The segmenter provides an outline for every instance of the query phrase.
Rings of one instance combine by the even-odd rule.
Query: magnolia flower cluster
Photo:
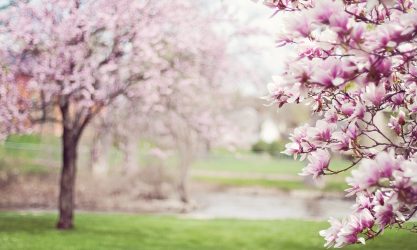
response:
[[[277,45],[294,47],[298,49],[298,56],[287,63],[285,73],[275,78],[269,86],[270,100],[280,106],[290,103],[308,102],[317,116],[316,124],[312,125],[307,124],[294,130],[285,153],[308,160],[308,164],[300,174],[317,178],[324,175],[335,174],[352,169],[352,176],[346,180],[349,184],[348,195],[356,195],[357,199],[354,214],[342,221],[331,219],[331,228],[320,233],[327,241],[326,246],[342,247],[346,245],[365,241],[378,235],[387,227],[394,225],[403,227],[403,223],[411,218],[417,209],[417,185],[416,181],[417,163],[417,42],[417,19],[416,4],[411,0],[350,1],[329,0],[315,1],[267,1],[267,5],[279,11],[291,12],[286,15],[285,29],[279,34]],[[352,164],[344,169],[334,169],[330,167],[331,158],[334,153],[352,155]]]
[[[353,207],[354,213],[342,221],[332,218],[329,221],[332,227],[319,233],[327,240],[326,246],[331,246],[340,247],[358,242],[365,243],[365,240],[374,237],[384,231],[385,228],[393,224],[401,224],[411,218],[415,211],[417,200],[417,164],[416,159],[409,159],[407,160],[400,156],[395,156],[395,152],[381,152],[376,155],[374,159],[363,159],[358,168],[352,171],[352,176],[346,179],[351,187],[348,192],[356,195],[356,202]]]

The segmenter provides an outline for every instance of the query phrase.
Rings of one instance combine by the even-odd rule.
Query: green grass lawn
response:
[[[266,154],[256,154],[249,152],[242,152],[234,154],[229,152],[214,152],[207,157],[198,160],[193,166],[194,168],[199,169],[215,171],[245,172],[252,173],[262,173],[285,174],[290,174],[295,175],[299,173],[303,167],[305,167],[306,163],[286,157],[276,158],[270,156]],[[347,161],[340,159],[335,159],[331,165],[331,169],[341,169],[350,165]]]
[[[247,173],[276,174],[282,174],[297,175],[306,164],[305,162],[301,162],[284,156],[278,158],[272,157],[267,154],[255,154],[249,151],[243,150],[234,153],[220,149],[215,149],[212,153],[199,159],[193,164],[193,168],[211,171],[243,172]],[[42,167],[39,161],[44,162],[50,162],[60,167],[60,138],[51,135],[47,136],[45,135],[41,136],[36,134],[30,135],[13,135],[8,137],[4,144],[0,144],[0,159],[6,159],[6,161],[19,161],[4,165],[21,166],[24,172],[26,165],[32,165],[28,167],[31,171],[36,168],[41,169]],[[117,149],[111,148],[109,160],[110,164],[114,165],[121,161],[123,157]],[[138,145],[138,154],[142,164],[146,164],[144,156],[151,146],[147,145]],[[85,158],[89,158],[89,152],[86,145],[80,145],[79,152],[79,156],[83,161],[79,163],[89,162]],[[346,161],[337,158],[332,161],[332,169],[340,169],[350,164]],[[166,165],[175,165],[176,159],[171,159]]]
[[[146,216],[103,214],[77,214],[76,219],[76,226],[74,230],[62,232],[54,229],[55,214],[20,214],[13,212],[1,212],[0,217],[0,249],[5,250],[27,249],[34,250],[93,250],[97,249],[126,250],[230,250],[306,250],[323,249],[323,240],[318,234],[319,230],[328,227],[326,222],[309,222],[290,220],[268,221],[220,220],[201,220],[181,219],[164,216]],[[415,234],[403,231],[388,230],[379,239],[368,242],[366,246],[354,246],[346,249],[362,249],[371,250],[396,249],[407,250],[416,249],[417,239]]]
[[[256,178],[251,179],[249,178],[237,178],[227,177],[205,176],[195,176],[192,180],[205,182],[223,186],[238,187],[254,187],[273,188],[280,189],[285,191],[296,190],[301,190],[320,189],[305,184],[302,180],[279,180]],[[349,186],[342,180],[331,178],[321,190],[328,192],[344,192]]]
[[[193,167],[198,170],[203,170],[211,172],[221,172],[236,173],[236,176],[231,175],[227,176],[194,176],[193,180],[200,181],[227,186],[254,186],[270,188],[276,188],[284,190],[305,189],[311,189],[311,186],[306,186],[301,178],[298,180],[291,179],[285,180],[278,180],[255,177],[254,178],[240,177],[239,173],[274,174],[274,175],[297,176],[305,166],[307,162],[302,162],[288,158],[275,158],[265,154],[261,155],[255,154],[248,152],[241,152],[235,155],[227,152],[215,152],[209,156],[196,162]],[[350,172],[345,172],[338,175],[330,176],[325,176],[326,184],[322,191],[335,191],[342,192],[348,187],[345,182],[345,178]],[[337,158],[332,162],[331,168],[336,170],[346,168],[350,164],[345,160]]]
[[[247,175],[243,176],[239,176],[240,173],[266,175],[270,174],[296,177],[306,163],[284,157],[276,158],[266,154],[255,154],[251,152],[242,150],[235,153],[219,149],[216,149],[210,154],[196,161],[192,168],[199,170],[203,170],[209,173],[217,173],[226,172],[231,175],[221,176],[211,176],[210,174],[201,176],[194,176],[193,180],[228,186],[257,186],[269,188],[276,188],[285,190],[302,189],[311,189],[311,186],[306,186],[300,178],[277,179],[260,177],[259,175],[249,179]],[[50,136],[41,136],[35,134],[31,135],[15,136],[10,136],[3,145],[0,145],[0,176],[10,176],[18,174],[46,174],[53,171],[59,171],[60,163],[60,146],[58,137]],[[322,190],[327,191],[342,191],[347,188],[344,179],[347,173],[341,175],[328,177],[326,187]],[[108,158],[110,166],[119,166],[123,159],[121,152],[114,148],[111,149]],[[84,168],[90,163],[88,150],[84,147],[80,147],[79,154],[81,160],[79,164],[80,169]],[[152,146],[149,145],[138,145],[138,152],[142,167],[148,164],[145,152]],[[336,158],[332,164],[332,169],[339,169],[348,166],[349,162]],[[175,166],[176,158],[172,157],[165,162],[167,168]]]

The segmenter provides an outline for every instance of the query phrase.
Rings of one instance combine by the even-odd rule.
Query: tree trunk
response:
[[[122,145],[122,149],[124,156],[124,162],[123,166],[124,166],[123,172],[129,175],[137,173],[139,169],[138,167],[137,150],[137,142],[136,138],[126,138],[126,142]]]
[[[180,200],[184,203],[188,203],[189,202],[188,191],[187,182],[187,178],[184,176],[180,178],[180,181],[178,185],[178,191]]]
[[[111,134],[106,131],[104,132],[99,132],[95,137],[92,145],[91,154],[91,168],[93,177],[103,177],[108,174],[109,168],[108,155],[112,145],[112,141]]]
[[[182,149],[180,146],[180,151],[179,158],[180,156],[179,176],[178,191],[180,200],[185,203],[189,203],[188,186],[188,176],[189,168],[191,164],[191,148],[188,148],[189,145],[183,145]]]
[[[62,142],[62,166],[60,182],[59,205],[59,220],[57,224],[57,229],[69,229],[73,228],[74,195],[75,183],[76,172],[77,154],[77,146],[79,137],[75,133],[74,129],[64,127],[63,129]]]

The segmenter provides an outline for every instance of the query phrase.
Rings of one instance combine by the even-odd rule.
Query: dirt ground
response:
[[[174,192],[170,191],[168,185],[163,184],[157,187],[131,177],[127,178],[120,177],[104,178],[95,178],[86,174],[79,174],[76,185],[76,205],[77,209],[99,211],[116,211],[140,213],[157,212],[180,212],[191,209],[189,204],[184,204],[178,201]],[[50,173],[46,175],[18,176],[0,185],[0,209],[57,209],[59,175]]]
[[[114,176],[97,178],[85,173],[79,173],[76,185],[76,206],[78,210],[108,212],[147,213],[180,214],[187,217],[201,219],[224,218],[257,219],[301,218],[312,219],[322,219],[332,216],[341,216],[348,213],[352,201],[341,200],[340,196],[310,191],[298,191],[286,192],[275,189],[271,189],[252,187],[228,187],[194,181],[190,182],[190,196],[192,201],[187,204],[180,202],[173,184],[169,182],[154,182],[133,176]],[[55,210],[57,206],[59,175],[55,172],[42,175],[24,176],[18,176],[0,184],[0,210]]]

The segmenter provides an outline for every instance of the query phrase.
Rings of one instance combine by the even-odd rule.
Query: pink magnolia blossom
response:
[[[350,17],[347,13],[343,12],[339,12],[341,13],[336,13],[332,15],[329,19],[329,27],[330,27],[338,33],[347,33],[349,30],[349,17]]]
[[[396,106],[399,107],[402,105],[403,105],[404,101],[405,95],[404,93],[398,93],[394,95],[391,98],[392,103]]]
[[[365,238],[361,234],[363,230],[368,229],[373,227],[375,221],[371,213],[368,209],[364,209],[359,212],[346,218],[342,221],[332,218],[329,221],[331,225],[327,230],[320,231],[320,235],[324,237],[326,241],[325,247],[334,247],[339,248],[350,244],[359,243],[365,244]]]
[[[365,209],[360,212],[356,214],[350,216],[344,221],[343,226],[337,236],[335,247],[342,247],[350,244],[359,243],[365,244],[365,238],[359,234],[365,229],[370,228],[374,225],[374,219],[370,211]]]
[[[343,4],[339,1],[324,0],[322,1],[318,1],[315,3],[316,5],[313,12],[314,18],[316,21],[325,24],[329,24],[332,17],[336,17],[342,15],[340,14],[345,14],[343,11]]]
[[[365,209],[369,210],[373,208],[372,199],[371,201],[372,197],[368,192],[359,192],[356,196],[356,202],[353,206],[353,208],[355,212],[359,212]]]
[[[350,123],[346,131],[346,133],[350,139],[355,140],[359,135],[359,129],[357,125],[358,124],[351,122],[353,123]]]
[[[326,112],[325,117],[325,121],[331,123],[336,123],[338,120],[337,112],[333,110],[329,110],[331,111]]]
[[[312,24],[308,17],[308,16],[303,15],[299,15],[299,16],[290,17],[298,20],[295,22],[288,21],[292,24],[289,28],[289,30],[297,32],[302,36],[304,37],[308,37],[310,34],[312,30]]]
[[[386,91],[383,83],[378,86],[377,87],[374,83],[370,84],[365,88],[365,92],[363,96],[364,100],[371,102],[373,105],[378,106],[382,103],[384,99],[386,94]]]
[[[325,170],[329,167],[330,159],[330,155],[328,151],[324,150],[317,150],[319,151],[314,151],[308,158],[309,163],[306,167],[301,170],[303,171],[299,174],[305,176],[312,175],[314,179],[319,177],[319,176],[324,174],[324,170]]]
[[[331,148],[335,150],[336,152],[345,151],[349,150],[350,146],[351,138],[344,132],[338,131],[333,133],[332,138],[335,142],[333,143]]]
[[[312,76],[312,81],[317,84],[328,88],[330,87],[343,85],[348,82],[355,69],[354,65],[351,65],[349,61],[344,61],[340,62],[340,61],[333,58],[327,58],[323,63],[317,62],[315,68],[317,69]]]
[[[388,128],[389,127],[398,135],[400,135],[402,130],[402,127],[405,123],[405,113],[402,111],[400,111],[397,117],[391,116],[390,120],[388,124]]]
[[[396,195],[392,195],[391,197],[386,197],[383,204],[379,204],[374,207],[376,221],[375,221],[378,226],[383,230],[387,225],[389,225],[397,220],[404,220],[403,216],[402,215],[399,210],[400,207],[398,201],[397,203],[397,199]]]
[[[348,116],[352,116],[355,110],[355,107],[353,103],[351,102],[346,102],[341,105],[340,110],[344,115]]]
[[[324,121],[321,120],[317,122],[315,127],[310,129],[308,132],[309,137],[313,140],[315,141],[326,142],[330,141],[331,137],[332,129],[333,131],[333,126],[330,124]]]
[[[325,247],[331,247],[335,246],[339,234],[343,227],[343,224],[338,220],[334,218],[330,218],[329,220],[330,226],[328,229],[320,231],[319,234],[326,240]]]
[[[357,102],[356,105],[355,110],[352,116],[353,118],[364,119],[364,117],[366,112],[366,108],[361,102]]]
[[[361,161],[359,168],[352,171],[352,177],[348,177],[347,180],[348,184],[352,187],[351,191],[355,192],[361,190],[365,190],[378,184],[381,178],[391,178],[394,171],[400,168],[400,162],[397,158],[396,160],[391,150],[391,153],[384,152],[378,153],[374,160],[369,159],[365,159]]]

